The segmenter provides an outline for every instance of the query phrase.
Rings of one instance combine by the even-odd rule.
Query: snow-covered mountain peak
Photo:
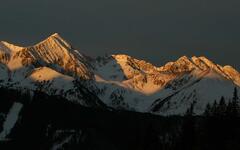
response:
[[[57,33],[56,33],[39,43],[31,47],[28,47],[27,50],[34,59],[43,61],[44,62],[52,65],[54,69],[56,69],[62,73],[67,74],[73,76],[77,76],[81,77],[88,78],[88,79],[92,77],[92,72],[88,69],[88,65],[87,58],[86,58],[78,51],[72,48],[72,46]]]
[[[179,73],[192,71],[194,69],[198,67],[186,56],[183,56],[181,57],[176,61],[174,62],[169,62],[163,66],[158,68],[159,71],[173,73]]]
[[[68,51],[72,49],[71,45],[65,40],[57,33],[55,33],[51,35],[44,40],[33,46],[31,46],[28,48],[35,47],[35,48],[42,47],[51,48],[52,50],[52,48],[56,49],[56,48],[60,49],[64,49]]]
[[[219,72],[223,71],[221,70],[222,66],[219,65],[214,63],[214,62],[203,56],[198,57],[194,56],[190,59],[194,62],[195,65],[199,67],[199,68],[203,70],[210,69],[214,70],[218,72]]]
[[[191,59],[191,60],[198,68],[202,70],[206,70],[209,69],[209,66],[201,59],[199,57],[193,56]]]
[[[177,60],[173,62],[169,62],[167,63],[163,66],[158,68],[159,71],[161,71],[173,73],[180,73],[187,72],[191,71],[195,69],[205,71],[210,69],[216,71],[216,72],[221,74],[224,76],[226,76],[222,66],[216,64],[207,58],[203,56],[197,57],[198,56],[194,56],[190,58],[189,58],[186,56],[182,56]]]
[[[114,54],[116,55],[111,55],[113,58],[119,61],[128,61],[126,60],[131,59],[131,57],[125,54]]]
[[[54,37],[59,38],[61,38],[61,37],[59,33],[54,33],[50,36]]]
[[[0,61],[6,65],[7,65],[10,70],[21,70],[25,68],[29,71],[35,68],[42,67],[46,66],[63,74],[72,76],[73,77],[78,77],[88,79],[92,78],[93,74],[90,68],[89,63],[87,58],[78,51],[72,48],[72,46],[57,33],[55,33],[44,40],[32,46],[24,47],[20,47],[10,44],[6,42],[0,42]]]
[[[150,70],[150,72],[157,69],[155,66],[150,63],[143,60],[137,59],[128,55],[122,54],[118,54],[116,55],[112,55],[112,58],[122,66],[123,66],[124,63],[127,66],[131,66],[133,69],[145,72],[149,72]]]
[[[174,63],[177,64],[183,67],[184,65],[185,67],[188,66],[190,70],[191,68],[195,67],[194,63],[191,61],[192,60],[187,57],[187,56],[183,56],[181,57]]]
[[[0,51],[1,51],[10,52],[8,53],[16,52],[26,49],[36,47],[44,46],[48,45],[49,46],[54,45],[58,45],[67,48],[71,49],[71,45],[66,42],[67,41],[63,39],[58,33],[55,33],[51,35],[44,40],[38,43],[33,46],[24,47],[18,46],[14,44],[12,44],[6,41],[0,41]]]
[[[232,67],[228,65],[223,67],[221,65],[217,64],[216,64],[210,60],[205,57],[202,56],[197,58],[196,57],[191,59],[193,60],[193,61],[197,66],[203,70],[207,70],[209,69],[215,72],[228,79],[235,81],[237,77],[238,78],[239,78],[239,74],[240,75],[238,71],[237,71]]]
[[[185,55],[181,57],[176,61],[189,61],[189,58]]]
[[[217,68],[217,64],[213,63],[212,61],[207,58],[203,56],[199,56],[201,57],[197,57],[204,62],[209,68],[216,69]]]

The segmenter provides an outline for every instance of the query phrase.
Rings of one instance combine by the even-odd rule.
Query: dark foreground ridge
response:
[[[7,137],[8,140],[1,141],[0,145],[0,149],[33,149],[37,150],[59,148],[66,149],[99,150],[188,150],[211,150],[215,149],[222,150],[240,150],[240,122],[238,117],[234,116],[204,116],[206,117],[192,116],[190,111],[183,117],[179,116],[165,117],[127,111],[116,111],[97,108],[88,108],[75,104],[57,96],[49,96],[40,92],[35,91],[31,100],[29,94],[22,94],[17,91],[0,88],[1,99],[0,103],[1,113],[6,112],[16,100],[24,105],[19,118],[15,126]],[[1,123],[0,132],[2,131],[2,121]]]

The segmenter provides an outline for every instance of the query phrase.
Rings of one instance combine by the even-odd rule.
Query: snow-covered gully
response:
[[[12,106],[8,114],[4,123],[3,124],[3,130],[0,134],[0,140],[6,140],[7,135],[11,132],[12,129],[15,125],[18,119],[19,115],[20,112],[23,106],[21,103],[15,102]]]

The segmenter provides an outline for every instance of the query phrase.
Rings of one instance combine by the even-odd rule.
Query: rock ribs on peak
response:
[[[22,60],[22,64],[25,65],[32,65],[36,67],[41,67],[46,66],[56,70],[64,74],[70,75],[76,77],[84,78],[85,79],[89,79],[93,77],[93,73],[88,69],[89,65],[87,59],[81,54],[76,50],[72,48],[72,46],[62,38],[59,34],[56,33],[39,43],[33,46],[25,47],[20,51],[19,51],[12,57],[15,58],[21,58]]]
[[[225,73],[223,67],[217,64],[216,64],[210,60],[205,57],[201,56],[201,57],[192,56],[194,57],[189,58],[185,56],[181,57],[176,61],[174,62],[169,62],[163,66],[158,68],[159,71],[169,72],[172,73],[179,73],[193,71],[191,70],[198,69],[204,71],[209,70],[213,70],[216,72],[221,74],[225,76]]]

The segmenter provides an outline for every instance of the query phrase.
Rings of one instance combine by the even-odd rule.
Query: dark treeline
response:
[[[240,110],[238,93],[237,88],[234,88],[233,95],[232,99],[228,99],[228,104],[223,96],[217,103],[216,99],[213,104],[207,104],[205,111],[203,116],[194,116],[194,102],[191,106],[187,111],[183,119],[182,129],[180,141],[180,147],[183,149],[188,150],[211,150],[215,149],[220,150],[235,150],[240,149],[240,120],[239,118],[240,114]]]
[[[240,115],[240,109],[238,93],[237,88],[234,88],[233,96],[232,99],[229,99],[227,104],[226,101],[224,97],[221,97],[221,98],[218,104],[216,100],[215,100],[213,104],[207,104],[206,109],[204,113],[205,116],[208,117],[231,117],[229,118],[235,117],[239,117]]]
[[[238,102],[239,100],[236,88],[232,100],[227,104],[223,98],[218,102],[207,106],[204,116],[194,116],[194,105],[187,111],[185,116],[177,116],[165,117],[149,114],[124,111],[117,111],[93,108],[87,108],[68,101],[58,96],[50,96],[38,91],[33,92],[32,96],[17,91],[0,88],[0,95],[1,99],[0,104],[0,108],[8,107],[4,112],[7,112],[11,105],[16,101],[23,103],[24,106],[20,114],[20,118],[9,136],[10,141],[5,141],[0,143],[1,149],[13,149],[17,148],[28,149],[51,149],[55,145],[60,144],[65,149],[101,150],[192,150],[240,150],[240,128]]]

